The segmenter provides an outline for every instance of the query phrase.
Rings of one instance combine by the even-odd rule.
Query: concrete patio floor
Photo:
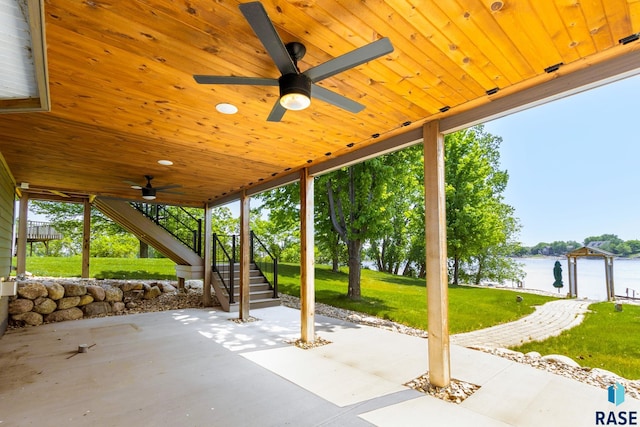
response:
[[[478,351],[453,345],[451,349],[452,377],[482,386],[476,393],[459,405],[438,400],[402,385],[427,371],[427,340],[320,316],[316,317],[317,335],[333,343],[305,351],[285,342],[300,337],[300,311],[284,307],[253,310],[257,321],[241,324],[230,321],[238,315],[215,310],[193,309],[90,319],[8,331],[0,341],[0,426],[133,426],[362,426],[369,425],[392,426],[596,426],[596,412],[640,411],[640,402],[629,397],[618,407],[607,401],[607,391]],[[80,344],[91,345],[87,353],[76,353]]]

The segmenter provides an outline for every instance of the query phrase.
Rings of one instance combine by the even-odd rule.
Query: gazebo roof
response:
[[[615,254],[597,248],[584,246],[577,249],[567,254],[567,257],[614,257]]]

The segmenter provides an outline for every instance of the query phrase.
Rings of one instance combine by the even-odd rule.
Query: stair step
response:
[[[250,310],[254,309],[274,307],[281,305],[281,300],[278,298],[270,298],[266,299],[262,299],[258,300],[250,301]],[[230,304],[230,312],[239,312],[239,303],[235,302],[234,304]]]
[[[273,290],[263,290],[259,291],[250,291],[249,296],[250,296],[250,300],[259,299],[263,299],[272,298],[273,296]],[[234,293],[234,298],[236,301],[239,300],[240,296],[239,292]]]

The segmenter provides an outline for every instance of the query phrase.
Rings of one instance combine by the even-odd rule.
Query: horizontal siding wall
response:
[[[9,277],[11,272],[13,228],[14,218],[14,204],[15,184],[12,176],[6,165],[1,153],[0,154],[0,277],[5,279]],[[0,297],[0,336],[5,333],[8,323],[8,297]]]

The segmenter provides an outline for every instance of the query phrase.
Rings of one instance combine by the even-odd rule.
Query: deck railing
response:
[[[188,247],[201,256],[202,252],[203,242],[202,237],[203,219],[195,216],[187,210],[178,206],[173,206],[171,210],[166,205],[132,202],[131,205],[155,223],[164,229]]]

